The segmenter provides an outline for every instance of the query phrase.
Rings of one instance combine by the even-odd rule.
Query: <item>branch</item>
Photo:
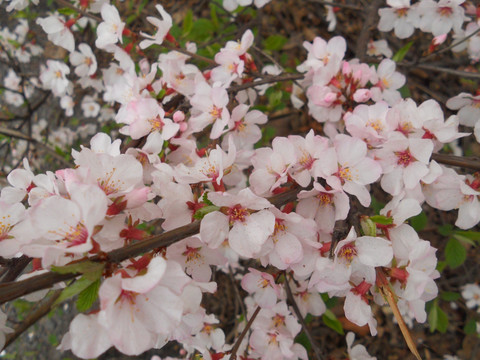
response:
[[[460,76],[466,78],[480,79],[480,73],[469,72],[465,71],[457,70],[441,67],[434,65],[421,64],[403,63],[401,62],[396,65],[409,68],[413,67],[431,71],[436,72],[446,73],[448,74]]]
[[[365,20],[361,31],[357,39],[357,44],[355,50],[355,56],[363,62],[365,59],[366,54],[371,32],[373,28],[374,28],[378,18],[378,9],[383,2],[382,0],[374,0],[369,6],[364,14],[364,18]]]
[[[297,80],[302,79],[304,78],[304,74],[283,74],[285,75],[273,76],[268,76],[259,81],[255,81],[235,86],[232,86],[228,88],[229,93],[230,92],[234,92],[246,89],[260,85],[278,82],[283,81]]]
[[[327,6],[331,6],[334,7],[347,9],[359,11],[364,11],[364,9],[363,7],[347,4],[339,3],[331,1],[313,0],[308,0],[308,2],[315,3]]]
[[[255,311],[250,319],[242,332],[239,337],[236,341],[232,349],[230,354],[230,358],[231,360],[235,360],[237,359],[237,355],[236,354],[246,334],[250,328],[253,323],[253,322],[261,309],[258,305]]]
[[[480,159],[472,157],[464,157],[445,154],[434,153],[432,155],[432,159],[440,163],[447,165],[456,166],[464,168],[471,169],[476,171],[480,171]]]
[[[480,28],[479,28],[473,32],[472,33],[456,42],[454,42],[448,46],[442,49],[439,49],[435,51],[423,58],[419,60],[419,63],[422,63],[426,61],[430,58],[436,55],[438,55],[447,51],[461,44],[474,36],[478,33],[480,32]]]
[[[287,294],[287,298],[292,305],[297,318],[301,324],[304,331],[314,351],[317,360],[321,360],[322,358],[321,350],[313,337],[303,317],[293,296],[289,283],[286,272],[284,272],[285,278],[285,286]]]
[[[23,257],[12,259],[7,272],[0,282],[0,284],[7,283],[15,280],[23,271],[28,265],[32,259],[29,257],[24,255]]]
[[[63,289],[55,290],[52,295],[48,299],[44,299],[41,304],[34,310],[30,312],[27,316],[18,326],[14,328],[14,332],[10,334],[6,337],[6,341],[4,347],[5,348],[12,343],[15,339],[44,316],[50,312],[54,303],[59,297]]]
[[[101,262],[106,260],[111,263],[119,263],[123,261],[150,251],[157,248],[165,247],[198,233],[200,229],[200,222],[196,221],[192,223],[173,230],[152,236],[144,240],[112,251],[106,254],[106,256],[97,255],[90,258],[85,258],[84,261],[96,261]],[[11,282],[0,284],[0,304],[1,304],[36,291],[49,288],[56,283],[74,278],[82,274],[74,273],[62,274],[50,272],[32,277],[18,282]],[[297,193],[304,189],[300,188],[293,189],[272,197],[268,199],[274,206],[280,206],[296,199]]]

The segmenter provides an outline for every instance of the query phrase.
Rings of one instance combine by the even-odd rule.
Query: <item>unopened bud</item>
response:
[[[377,232],[376,225],[368,216],[362,216],[360,220],[361,229],[365,236],[371,236],[375,237]]]

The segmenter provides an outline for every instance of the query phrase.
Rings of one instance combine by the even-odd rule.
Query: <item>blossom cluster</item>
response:
[[[187,50],[161,52],[153,62],[144,57],[139,62],[132,49],[141,54],[177,40],[170,34],[173,19],[160,4],[155,7],[159,15],[146,19],[157,28],[153,35],[129,31],[115,6],[106,1],[87,2],[84,9],[101,16],[95,45],[75,44],[75,27],[89,26],[87,18],[64,18],[57,13],[37,20],[52,42],[68,50],[71,68],[63,62],[49,59],[34,84],[58,97],[67,115],[73,111],[76,83],[91,94],[83,98],[81,106],[86,116],[101,117],[100,101],[112,105],[105,115],[120,125],[119,133],[139,141],[122,153],[121,142],[102,132],[92,137],[89,147],[71,151],[75,166],[35,175],[27,159],[7,176],[8,184],[0,193],[0,257],[11,258],[26,255],[35,259],[33,274],[53,270],[142,241],[149,236],[144,225],[157,220],[165,232],[200,220],[198,233],[104,269],[98,291],[99,303],[96,311],[75,316],[59,348],[82,358],[95,358],[113,346],[125,354],[136,355],[174,340],[182,344],[188,356],[198,352],[206,359],[228,357],[232,350],[216,317],[201,305],[203,293],[215,293],[217,285],[212,279],[212,268],[238,274],[242,289],[250,295],[245,299],[247,318],[257,317],[238,351],[253,359],[308,359],[307,351],[294,340],[302,328],[292,309],[288,289],[302,316],[320,316],[327,310],[320,294],[342,298],[346,319],[359,326],[367,326],[373,336],[378,332],[373,307],[386,305],[382,289],[387,285],[398,299],[398,307],[405,318],[426,322],[425,303],[437,297],[437,251],[412,228],[407,219],[419,214],[424,203],[443,211],[458,209],[457,227],[467,230],[480,222],[480,176],[459,174],[431,159],[445,145],[470,134],[459,132],[459,124],[469,125],[478,100],[462,94],[446,103],[449,108],[462,110],[446,119],[440,105],[432,99],[419,104],[399,93],[406,80],[391,59],[383,59],[377,67],[346,57],[346,39],[336,36],[327,41],[319,37],[304,44],[307,59],[296,68],[302,75],[290,97],[295,108],[305,108],[314,120],[323,125],[323,132],[274,138],[269,147],[255,147],[262,137],[261,125],[268,123],[268,115],[253,107],[271,84],[255,84],[259,75],[254,58],[249,52],[255,40],[252,30],[246,30],[238,41],[227,41],[206,70],[194,64],[197,44],[186,43]],[[381,10],[380,31],[394,30],[398,37],[408,37],[416,26],[437,35],[460,28],[464,20],[462,1],[421,1],[410,7],[410,1],[386,1],[393,9]],[[28,97],[28,88],[13,71],[8,74],[6,97],[10,103],[20,105],[19,91]],[[391,199],[376,217],[370,217],[371,187],[380,187]],[[350,357],[371,358],[361,344],[352,348],[353,335],[346,335]],[[274,205],[273,197],[292,191],[299,193],[293,200]],[[114,60],[101,69],[95,54],[106,51]],[[279,66],[269,64],[260,73],[281,74]],[[230,10],[253,1],[223,1]],[[8,330],[0,312],[0,343]],[[336,232],[339,221],[349,224],[344,234]],[[12,1],[9,8],[19,9],[28,2]],[[248,82],[253,85],[232,94],[232,89]],[[20,39],[22,28],[6,35]],[[201,148],[198,143],[203,135],[209,143]],[[259,8],[269,1],[254,1]],[[257,265],[245,270],[246,262]],[[438,19],[448,15],[449,23]]]

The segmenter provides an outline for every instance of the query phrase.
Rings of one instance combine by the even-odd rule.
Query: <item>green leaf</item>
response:
[[[220,207],[214,205],[211,205],[203,207],[196,211],[193,217],[198,220],[201,220],[209,213],[220,210]]]
[[[447,329],[448,325],[448,318],[447,316],[439,306],[435,303],[430,310],[428,316],[428,322],[430,326],[430,332],[434,333],[435,329],[442,333],[445,333]]]
[[[445,291],[441,293],[441,296],[442,300],[449,301],[455,301],[459,299],[460,298],[460,294],[456,292],[453,292]]]
[[[295,343],[301,344],[307,351],[308,352],[310,351],[312,347],[310,342],[306,334],[302,331],[295,339]]]
[[[440,272],[442,272],[445,268],[447,266],[447,262],[445,261],[438,261],[437,263],[436,270]]]
[[[208,192],[205,192],[202,197],[202,201],[206,204],[210,206],[211,206],[215,205],[208,199]]]
[[[342,325],[331,310],[326,310],[326,312],[322,315],[322,319],[325,324],[326,325],[341,335],[344,335],[344,331]]]
[[[92,283],[79,294],[76,304],[78,310],[83,312],[84,311],[88,310],[93,304],[96,300],[98,296],[98,292],[100,285],[100,278]]]
[[[410,90],[407,84],[406,84],[399,89],[398,89],[403,99],[412,97]]]
[[[183,20],[182,31],[184,36],[188,35],[192,30],[193,28],[193,11],[190,9],[189,9],[186,14]]]
[[[452,234],[453,230],[453,226],[451,224],[447,224],[438,227],[437,230],[439,233],[440,234],[444,236],[449,236]]]
[[[54,305],[56,305],[78,294],[84,290],[91,285],[94,281],[90,280],[83,276],[79,279],[75,281],[69,286],[64,289],[57,300],[55,301]]]
[[[77,15],[77,11],[71,8],[67,8],[61,8],[57,10],[60,14],[67,16],[75,16]]]
[[[465,248],[457,239],[451,238],[448,242],[445,249],[445,258],[448,265],[453,269],[458,267],[463,264],[466,259],[467,252]]]
[[[456,229],[455,234],[461,235],[463,237],[469,238],[469,239],[477,241],[480,241],[480,232],[470,231],[465,231],[457,230]]]
[[[371,202],[370,207],[375,211],[373,212],[377,215],[379,214],[381,209],[385,206],[385,204],[380,202],[373,196],[371,198]]]
[[[100,278],[102,274],[105,265],[99,262],[85,261],[81,262],[75,263],[59,267],[57,266],[52,266],[51,270],[60,274],[66,274],[73,273],[84,274],[84,277],[91,279],[92,282]]]
[[[475,241],[469,238],[459,234],[454,234],[453,237],[461,242],[472,245],[472,246],[476,246],[476,245]]]
[[[391,217],[387,217],[382,215],[375,215],[370,217],[370,219],[374,222],[378,224],[384,225],[388,225],[393,224],[393,220]]]
[[[263,46],[266,50],[277,51],[281,50],[286,43],[289,42],[287,38],[281,35],[271,35],[263,41]]]
[[[477,333],[477,321],[474,319],[470,319],[466,324],[464,328],[464,332],[468,335],[472,335]]]
[[[212,21],[212,23],[216,31],[219,27],[219,20],[216,11],[216,5],[214,4],[210,4],[210,14]]]
[[[48,342],[53,346],[57,346],[59,344],[57,336],[54,334],[52,333],[48,335]]]
[[[138,15],[136,14],[132,14],[130,15],[129,15],[125,21],[127,25],[129,25],[134,21],[137,19]]]
[[[408,43],[400,49],[395,54],[392,58],[393,61],[398,62],[402,61],[405,57],[414,42],[412,41],[411,41]]]
[[[410,218],[409,222],[412,227],[417,231],[421,231],[422,230],[426,227],[428,220],[428,219],[425,213],[422,211],[421,213],[414,217]]]
[[[270,108],[274,108],[279,105],[282,101],[283,94],[281,90],[271,92],[268,96],[269,106]]]
[[[263,146],[268,146],[273,138],[275,137],[276,132],[276,128],[272,126],[267,126],[261,129],[262,135],[262,137],[254,146],[255,149],[259,148]]]
[[[189,34],[188,40],[199,42],[204,42],[210,39],[214,32],[215,28],[211,20],[205,19],[199,19],[194,22],[191,32]]]

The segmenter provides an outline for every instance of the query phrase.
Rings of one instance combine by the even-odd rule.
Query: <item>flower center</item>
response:
[[[244,208],[239,204],[236,205],[228,209],[228,214],[230,223],[233,223],[237,221],[244,222],[249,214],[248,209]]]
[[[194,264],[198,260],[202,258],[202,256],[199,252],[201,248],[201,247],[196,248],[187,246],[185,251],[181,254],[186,257],[186,261],[189,262],[194,262]]]
[[[345,259],[348,263],[351,263],[355,255],[356,256],[357,255],[357,251],[353,243],[349,243],[341,248],[338,254],[338,257]]]
[[[397,164],[403,166],[403,167],[407,167],[410,163],[416,160],[411,154],[408,148],[404,151],[399,151],[394,153],[397,157]]]

